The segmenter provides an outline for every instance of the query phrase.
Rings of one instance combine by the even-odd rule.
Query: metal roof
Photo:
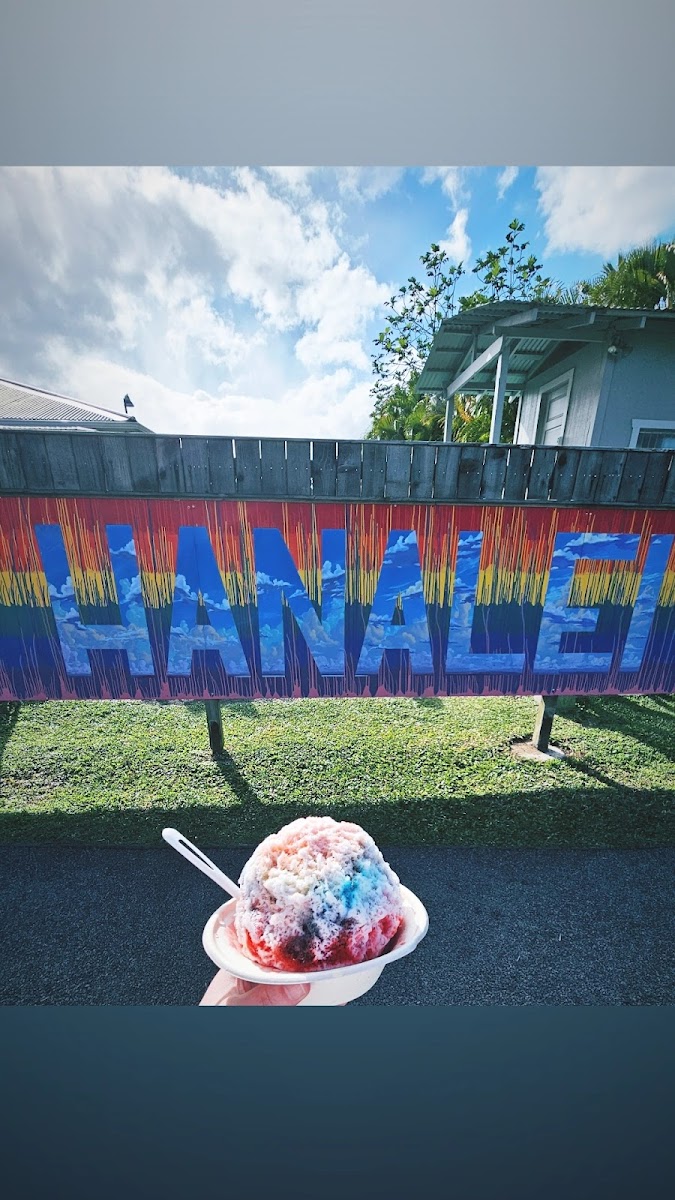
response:
[[[665,310],[623,309],[517,301],[500,301],[485,304],[459,313],[442,321],[417,384],[417,390],[422,393],[444,392],[460,372],[492,345],[501,332],[508,332],[510,349],[506,388],[511,393],[521,391],[529,377],[537,373],[554,350],[563,340],[581,343],[608,337],[624,328],[633,330],[655,320],[675,320],[675,311]],[[496,359],[492,359],[460,389],[470,395],[493,389]],[[522,319],[524,336],[518,337],[518,323]],[[514,323],[505,331],[499,327],[504,321]]]
[[[66,425],[74,429],[116,429],[132,432],[147,431],[132,417],[12,381],[0,379],[0,427],[8,428],[29,427],[59,428]]]

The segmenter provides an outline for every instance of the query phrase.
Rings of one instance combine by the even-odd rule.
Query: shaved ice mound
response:
[[[241,872],[234,925],[242,951],[261,965],[288,971],[317,970],[360,963],[378,957],[395,938],[403,923],[403,904],[399,880],[384,859],[372,838],[355,823],[335,821],[327,816],[298,819],[262,841]]]

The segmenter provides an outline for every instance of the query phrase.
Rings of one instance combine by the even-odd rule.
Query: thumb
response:
[[[228,999],[227,1006],[295,1006],[308,995],[310,989],[308,985],[301,984],[291,985],[272,985],[264,984],[255,986],[249,991],[237,995],[233,995]]]

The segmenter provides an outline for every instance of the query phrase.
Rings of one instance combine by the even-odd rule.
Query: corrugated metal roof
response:
[[[131,432],[145,429],[138,422],[128,416],[32,387],[7,380],[0,380],[0,425],[14,427],[24,424],[34,427],[40,425],[52,426],[65,424],[77,428],[121,427]]]
[[[541,328],[542,338],[528,336],[518,339],[518,325],[508,331],[511,338],[507,388],[511,392],[520,391],[529,377],[537,371],[553,350],[553,343],[545,337],[547,324],[575,316],[588,317],[594,313],[594,328],[598,330],[608,329],[615,322],[638,317],[650,320],[675,320],[675,311],[601,308],[583,305],[566,305],[519,301],[501,301],[489,303],[464,311],[442,321],[417,384],[418,392],[445,392],[451,381],[495,340],[494,325],[508,318],[532,312],[532,320],[525,323]],[[469,394],[489,390],[494,386],[496,359],[474,376],[462,389]],[[570,341],[575,339],[571,332]]]

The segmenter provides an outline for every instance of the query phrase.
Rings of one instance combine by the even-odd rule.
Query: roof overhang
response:
[[[513,394],[521,391],[529,378],[537,372],[559,343],[609,344],[623,333],[643,330],[651,321],[666,320],[675,321],[675,312],[595,308],[579,305],[537,304],[505,301],[486,304],[445,319],[441,324],[417,383],[418,392],[452,396],[456,392],[476,394],[494,389],[497,363],[501,354],[508,348],[508,368],[505,383],[506,392]]]

